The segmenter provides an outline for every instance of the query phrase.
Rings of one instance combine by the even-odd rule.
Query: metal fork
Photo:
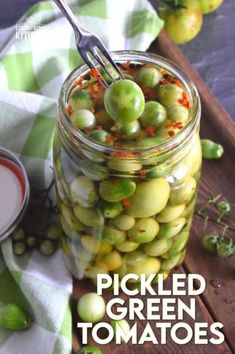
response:
[[[97,68],[93,60],[93,57],[97,61],[99,65],[109,77],[112,83],[118,79],[124,79],[123,75],[118,67],[111,57],[108,51],[102,42],[97,36],[83,28],[80,24],[68,5],[65,0],[53,0],[57,5],[73,27],[75,34],[76,45],[79,52],[81,56],[87,65],[91,68]],[[112,66],[110,67],[115,70],[118,76],[116,80],[111,73],[107,68],[107,64]],[[107,87],[110,85],[104,77],[99,72],[102,83]],[[100,54],[101,53],[106,60],[104,61]]]

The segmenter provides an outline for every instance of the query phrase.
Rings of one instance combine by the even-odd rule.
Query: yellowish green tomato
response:
[[[181,105],[179,104],[177,104],[170,107],[167,112],[167,117],[168,119],[178,121],[176,122],[186,123],[188,119],[189,113],[188,109]]]
[[[96,140],[96,141],[101,143],[106,145],[107,141],[109,135],[105,130],[101,130],[95,129],[96,130],[92,130],[88,135],[91,139]]]
[[[115,336],[116,338],[119,337],[119,332],[121,337],[122,334],[127,335],[129,333],[130,329],[129,323],[124,319],[120,320],[112,320],[111,322],[112,328],[113,326]]]
[[[143,66],[138,72],[135,77],[134,80],[138,83],[148,88],[152,88],[156,86],[160,81],[161,79],[161,75],[157,68],[148,66]]]
[[[184,90],[180,87],[174,84],[170,83],[168,84],[163,84],[158,87],[158,96],[159,100],[163,106],[164,105],[167,108],[171,107],[173,105],[178,104],[179,101],[182,97]]]
[[[76,353],[79,354],[102,354],[101,350],[98,348],[94,346],[85,346],[81,348],[80,348],[78,352]]]
[[[84,294],[78,301],[77,306],[77,312],[80,318],[85,322],[89,322],[94,323],[98,322],[102,320],[105,314],[105,303],[104,299],[100,296],[93,292],[92,292]]]
[[[111,86],[106,89],[104,95],[104,104],[107,112],[113,120],[125,124],[130,123],[138,119],[142,113],[144,109],[145,100],[144,95],[140,87],[134,82],[130,80],[125,79],[114,82]]]
[[[79,109],[72,113],[71,118],[72,124],[78,129],[82,129],[80,130],[87,128],[91,128],[95,126],[95,121],[96,123],[95,117],[93,113],[87,109]]]
[[[141,123],[145,128],[149,125],[153,126],[153,127],[157,128],[163,125],[166,119],[167,113],[165,107],[161,104],[155,101],[150,101],[145,104],[145,108],[143,113],[140,118]]]
[[[183,44],[193,39],[199,32],[201,28],[203,20],[200,4],[198,0],[186,0],[182,3],[186,8],[179,7],[174,8],[174,5],[170,6],[171,5],[166,5],[162,8],[160,12],[160,16],[164,19],[165,23],[164,27],[166,31],[171,39],[175,44]]]
[[[214,11],[215,10],[222,4],[223,0],[199,0],[200,5],[202,13],[205,14],[207,14]]]
[[[140,124],[137,120],[127,124],[118,123],[118,131],[125,140],[131,140],[138,136],[140,132]]]
[[[78,90],[80,91],[74,91],[70,96],[68,101],[68,105],[71,107],[72,111],[75,111],[79,109],[87,109],[89,110],[93,108],[94,107],[94,103],[90,95],[87,91],[83,90]]]

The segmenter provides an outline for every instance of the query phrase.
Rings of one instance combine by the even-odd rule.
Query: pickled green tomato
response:
[[[135,76],[134,80],[138,83],[148,88],[152,88],[156,86],[160,81],[161,79],[161,75],[159,71],[156,68],[152,67],[145,66],[141,68]]]
[[[174,120],[178,122],[185,123],[187,122],[189,113],[188,109],[181,105],[177,104],[170,107],[167,112],[167,118],[171,120]]]
[[[140,132],[140,123],[137,121],[133,121],[133,122],[126,124],[124,124],[118,123],[117,128],[118,126],[118,131],[125,140],[131,140],[138,136]]]
[[[107,143],[107,139],[109,134],[104,130],[99,130],[95,129],[90,132],[88,136],[92,139],[96,141],[104,144]]]
[[[76,128],[80,129],[91,128],[95,126],[95,121],[96,123],[95,117],[93,113],[87,109],[78,109],[80,110],[76,110],[73,114],[72,112],[71,119],[72,123]]]
[[[71,107],[72,111],[75,111],[79,109],[87,109],[89,110],[93,108],[94,107],[94,103],[90,95],[87,91],[83,90],[79,90],[81,91],[74,91],[70,96],[68,101],[68,105]]]
[[[115,81],[110,87],[105,90],[104,97],[104,104],[107,112],[111,117],[114,120],[123,124],[130,123],[138,119],[142,113],[144,109],[145,102],[144,95],[140,87],[134,82],[130,80],[124,79],[126,80]]]
[[[140,118],[141,123],[145,128],[149,125],[153,126],[153,127],[157,128],[163,125],[166,119],[167,113],[165,107],[161,104],[157,102],[153,101],[150,101],[145,104],[145,108],[143,113]]]
[[[179,100],[180,98],[181,100],[184,91],[182,88],[174,84],[170,83],[168,84],[160,85],[157,91],[158,93],[158,97],[161,104],[168,108],[176,104],[178,104]]]

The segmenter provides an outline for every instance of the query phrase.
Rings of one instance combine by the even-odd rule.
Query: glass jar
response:
[[[118,62],[130,61],[143,64],[154,64],[170,72],[183,83],[190,100],[189,119],[185,127],[169,141],[157,146],[139,148],[133,147],[127,150],[108,146],[92,141],[85,135],[73,127],[66,111],[67,98],[74,86],[74,81],[88,70],[87,66],[83,66],[73,71],[66,80],[61,91],[54,147],[54,162],[58,207],[62,229],[61,236],[61,244],[70,271],[78,279],[85,277],[95,280],[98,273],[117,273],[122,277],[127,273],[144,274],[154,274],[163,273],[165,279],[171,271],[183,262],[193,216],[200,175],[202,158],[199,131],[200,115],[201,111],[199,97],[195,86],[179,67],[159,56],[148,53],[129,51],[113,52],[114,59]],[[135,187],[135,193],[129,198],[125,198],[125,192]]]

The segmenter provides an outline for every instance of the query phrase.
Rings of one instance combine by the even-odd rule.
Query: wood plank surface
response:
[[[209,223],[205,230],[203,220],[200,216],[195,216],[191,233],[186,259],[183,266],[178,272],[199,273],[206,279],[207,285],[206,291],[201,297],[197,297],[197,321],[210,323],[218,321],[223,323],[226,340],[222,345],[194,345],[190,343],[181,347],[170,340],[166,346],[146,344],[141,346],[128,344],[118,346],[113,343],[102,347],[102,352],[106,354],[115,353],[128,353],[183,354],[224,354],[235,353],[235,284],[234,280],[235,272],[234,258],[224,261],[202,249],[201,240],[204,234],[214,229],[214,224]],[[215,195],[221,193],[230,201],[235,203],[235,125],[229,116],[220,105],[214,96],[208,89],[198,74],[192,67],[179,48],[172,44],[163,30],[157,40],[152,45],[149,51],[163,56],[181,66],[186,74],[193,80],[197,87],[201,96],[202,108],[201,135],[215,140],[223,145],[225,152],[223,158],[218,161],[204,161],[199,194],[199,204],[205,201],[211,191]],[[87,280],[79,281],[74,280],[74,290],[72,299],[74,319],[74,335],[73,346],[76,351],[80,345],[80,336],[75,324],[79,320],[76,314],[76,301],[84,293],[91,290],[95,291],[95,287]],[[194,321],[188,316],[186,322],[192,326]],[[145,324],[142,320],[137,324],[141,330]],[[105,297],[107,301],[113,294],[107,293]],[[171,279],[167,281],[167,287],[171,286]],[[235,230],[235,220],[230,224]],[[230,232],[229,236],[234,237],[234,232]],[[127,297],[124,293],[122,296],[125,300]],[[158,337],[160,332],[155,330]],[[188,302],[190,298],[184,297]]]

